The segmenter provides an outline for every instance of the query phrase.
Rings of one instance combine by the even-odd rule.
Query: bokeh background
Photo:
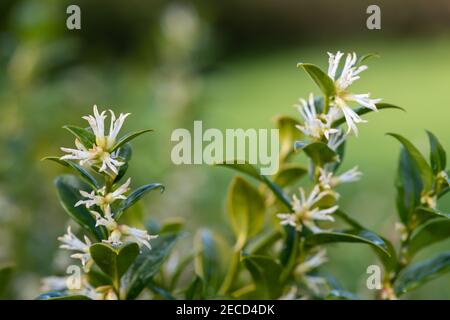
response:
[[[156,133],[137,139],[130,172],[134,186],[150,182],[161,182],[168,188],[163,195],[152,194],[144,202],[146,216],[161,220],[183,216],[191,233],[201,227],[207,227],[231,237],[225,218],[225,197],[228,184],[233,174],[225,169],[202,166],[174,166],[170,160],[172,130],[179,127],[192,128],[193,119],[204,120],[204,127],[227,128],[272,128],[274,115],[281,114],[296,115],[293,105],[300,97],[317,90],[305,74],[294,67],[301,60],[327,67],[327,51],[378,52],[382,58],[369,61],[370,68],[354,86],[355,92],[368,92],[407,109],[407,113],[386,111],[366,116],[370,123],[361,126],[360,135],[349,143],[344,169],[357,165],[365,176],[360,182],[343,187],[341,206],[368,227],[395,241],[394,183],[399,144],[384,134],[392,131],[405,135],[426,152],[427,141],[424,129],[432,130],[441,140],[446,149],[450,150],[450,131],[448,120],[450,113],[450,2],[446,0],[425,1],[413,0],[381,1],[351,0],[344,1],[236,0],[221,1],[99,0],[95,1],[33,0],[1,0],[0,5],[0,263],[14,263],[17,269],[8,298],[34,298],[39,292],[40,278],[61,270],[64,259],[58,251],[56,237],[63,233],[68,218],[57,202],[53,179],[64,170],[54,164],[39,161],[43,156],[60,154],[59,147],[72,145],[74,139],[60,127],[65,124],[83,125],[81,116],[90,113],[93,104],[121,112],[131,112],[124,130],[154,128]],[[356,291],[365,297],[372,297],[365,287],[367,265],[378,262],[367,246],[339,245],[330,251],[328,267],[347,289]],[[431,282],[407,297],[412,298],[450,298],[450,276]],[[70,3],[81,6],[82,30],[66,30],[66,8]],[[382,30],[366,29],[366,7],[371,4],[379,4],[382,14]],[[416,258],[420,261],[435,252],[450,247],[450,242],[436,245]],[[450,210],[450,203],[441,202],[441,210]]]

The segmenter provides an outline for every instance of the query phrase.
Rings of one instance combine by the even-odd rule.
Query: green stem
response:
[[[286,205],[286,207],[290,209],[292,212],[292,207],[291,202],[290,200],[278,185],[273,182],[268,178],[266,176],[262,176],[263,181],[270,189],[281,202]]]
[[[288,260],[287,264],[280,277],[280,281],[282,284],[285,283],[293,271],[296,265],[298,252],[299,244],[300,241],[302,241],[299,237],[299,232],[296,231],[294,235],[293,243],[293,247]]]

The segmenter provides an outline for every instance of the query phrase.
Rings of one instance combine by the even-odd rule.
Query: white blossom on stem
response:
[[[75,236],[71,231],[71,227],[69,226],[66,233],[62,236],[57,238],[61,243],[60,248],[73,251],[77,251],[77,253],[72,254],[71,257],[75,259],[79,259],[85,269],[85,270],[89,270],[93,263],[93,261],[90,254],[89,249],[91,245],[91,241],[84,235],[84,242]]]
[[[322,168],[319,168],[320,175],[319,178],[319,182],[320,186],[324,189],[332,189],[341,184],[346,183],[354,182],[359,180],[362,175],[363,174],[359,171],[357,166],[351,169],[336,177],[332,172],[329,172]]]
[[[356,124],[367,122],[360,117],[348,104],[350,102],[355,102],[364,107],[372,110],[377,111],[376,103],[380,102],[382,99],[371,99],[369,93],[359,94],[354,94],[349,92],[348,89],[352,83],[360,78],[359,74],[369,68],[365,65],[358,66],[356,53],[349,53],[346,58],[344,65],[340,73],[337,72],[343,53],[338,51],[336,54],[328,53],[329,57],[329,61],[328,76],[334,81],[336,93],[334,101],[331,104],[331,109],[335,109],[341,111],[345,118],[348,129],[347,133],[354,132],[357,136],[358,131]]]
[[[300,199],[295,195],[293,195],[292,207],[294,212],[286,213],[280,213],[276,216],[281,219],[281,225],[290,225],[296,228],[296,230],[301,231],[303,224],[314,232],[324,231],[318,227],[315,222],[318,221],[334,221],[334,218],[330,215],[338,209],[338,206],[335,206],[323,209],[317,207],[318,202],[327,195],[335,196],[334,192],[330,190],[321,191],[319,186],[317,184],[313,189],[307,199],[303,188],[299,188],[300,194]]]
[[[131,177],[125,183],[112,192],[106,193],[106,188],[104,187],[98,190],[93,190],[89,193],[80,189],[79,193],[87,200],[81,200],[76,203],[75,207],[82,205],[85,205],[88,209],[91,207],[96,205],[100,207],[104,210],[106,209],[106,206],[111,205],[114,201],[118,200],[122,200],[126,199],[125,193],[129,191],[129,186],[131,182]]]

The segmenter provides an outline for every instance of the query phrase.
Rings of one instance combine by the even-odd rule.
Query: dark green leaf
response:
[[[152,132],[155,130],[149,129],[144,129],[146,130],[142,130],[134,132],[129,133],[125,135],[117,141],[117,142],[113,147],[111,150],[112,153],[123,145],[141,135],[148,132]]]
[[[90,253],[93,259],[100,269],[113,280],[114,285],[118,288],[120,279],[133,263],[139,254],[140,249],[137,243],[131,243],[125,244],[118,248],[115,248],[110,245],[103,243],[95,243],[90,248]]]
[[[429,131],[426,131],[429,139],[430,149],[430,161],[433,172],[436,175],[442,171],[446,170],[446,153],[444,149],[435,135]]]
[[[426,282],[431,280],[449,271],[450,271],[450,252],[446,252],[428,260],[418,263],[409,266],[400,273],[397,279],[394,284],[394,289],[397,296],[399,296],[412,290],[418,287]]]
[[[162,185],[158,183],[154,183],[152,184],[148,184],[140,187],[136,189],[129,194],[125,200],[123,200],[115,214],[115,219],[118,220],[125,210],[126,210],[139,200],[147,193],[151,191],[151,190],[160,189],[161,193],[164,192],[165,187]]]
[[[336,92],[334,82],[328,75],[317,66],[312,64],[306,63],[298,63],[297,66],[303,68],[314,81],[318,86],[324,95],[328,97],[334,96]]]
[[[46,157],[41,160],[47,160],[55,162],[66,167],[70,167],[76,171],[83,179],[86,182],[92,187],[96,189],[99,189],[100,187],[98,183],[94,177],[89,173],[89,171],[80,165],[74,162],[70,161],[61,160],[60,158],[56,157]]]
[[[397,192],[396,201],[397,209],[400,219],[403,224],[407,225],[416,207],[420,204],[420,200],[422,187],[422,183],[419,172],[414,162],[406,149],[402,147],[400,154],[397,174],[396,183]]]
[[[125,164],[119,167],[119,171],[114,181],[114,184],[119,182],[125,175],[127,171],[129,166],[128,163],[131,159],[132,154],[132,150],[130,144],[123,144],[116,152],[116,158],[121,161],[125,163]]]
[[[160,236],[152,242],[152,249],[150,250],[143,248],[143,251],[132,265],[125,276],[125,282],[127,285],[127,299],[135,299],[149,283],[153,277],[160,269],[165,260],[167,259],[179,236],[179,234],[166,234]]]
[[[75,204],[82,199],[79,191],[83,190],[87,192],[91,192],[91,187],[84,183],[79,179],[72,175],[61,175],[54,181],[58,192],[58,196],[61,204],[70,217],[88,232],[90,232],[96,236],[98,240],[106,239],[106,232],[104,228],[95,226],[96,222],[95,219],[85,206],[79,206],[75,207]]]
[[[308,156],[315,165],[322,167],[326,164],[332,162],[339,160],[337,153],[328,147],[325,143],[319,142],[306,143],[302,141],[297,141],[295,144],[295,149],[302,149]]]
[[[306,245],[313,246],[339,242],[356,243],[364,243],[369,245],[376,249],[380,253],[384,255],[388,258],[392,258],[388,247],[384,240],[379,236],[372,232],[367,230],[362,230],[356,229],[358,230],[332,231],[328,231],[317,233],[311,235],[306,237]]]
[[[395,109],[400,110],[406,112],[404,108],[387,103],[377,103],[376,106],[378,110],[389,109]],[[363,115],[368,113],[373,112],[373,110],[365,107],[359,107],[355,109],[353,111],[359,115]],[[343,117],[336,120],[332,123],[332,127],[336,127],[346,122],[345,117]]]
[[[433,209],[425,207],[418,207],[415,211],[416,225],[419,225],[430,220],[438,218],[443,218],[450,219],[450,214],[442,212],[436,209]]]
[[[69,293],[65,291],[53,291],[51,292],[43,293],[36,298],[36,300],[91,300],[90,298],[82,295],[72,295]]]
[[[86,129],[80,127],[69,125],[62,127],[72,133],[86,148],[90,149],[95,144],[96,140],[94,133]]]
[[[280,284],[280,276],[282,272],[282,268],[276,261],[269,257],[263,256],[248,256],[243,258],[243,263],[250,273],[252,277],[259,297],[263,299],[277,299],[281,295],[282,291],[282,287]]]
[[[408,255],[411,257],[415,255],[419,251],[423,249],[428,246],[447,239],[450,237],[450,221],[449,217],[445,217],[447,218],[434,219],[419,227],[413,234],[409,242],[408,251]]]
[[[423,156],[415,146],[408,140],[400,135],[393,133],[389,133],[387,134],[397,139],[404,147],[417,167],[418,168],[423,185],[424,190],[429,191],[432,187],[434,176],[431,168]]]

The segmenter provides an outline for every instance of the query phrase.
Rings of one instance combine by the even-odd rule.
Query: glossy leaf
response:
[[[265,207],[263,198],[257,189],[241,177],[235,177],[232,181],[228,194],[227,205],[227,210],[234,233],[240,246],[243,246],[249,238],[261,230],[264,222],[264,213]]]
[[[450,252],[446,252],[438,255],[435,257],[425,261],[411,265],[404,269],[399,275],[397,279],[394,284],[394,289],[397,296],[399,296],[410,291],[431,280],[449,271],[450,271]]]
[[[99,189],[100,187],[96,179],[89,172],[89,171],[80,165],[74,162],[70,161],[61,160],[60,158],[56,157],[46,157],[41,160],[47,160],[55,162],[61,165],[66,167],[70,167],[76,171],[80,176],[86,182],[92,187],[96,189]]]
[[[82,199],[79,191],[82,190],[90,192],[91,188],[86,184],[76,177],[72,175],[63,175],[58,177],[55,181],[59,199],[62,206],[71,218],[87,231],[90,232],[96,236],[98,240],[106,239],[106,232],[104,228],[95,226],[96,220],[85,206],[79,206],[75,207],[75,204]]]
[[[417,167],[419,171],[421,179],[423,184],[423,188],[427,191],[431,189],[433,183],[434,177],[432,170],[423,156],[417,148],[408,140],[400,135],[393,133],[389,133],[387,134],[397,139],[404,147]]]
[[[110,151],[113,152],[125,144],[129,142],[139,136],[145,133],[149,132],[153,132],[155,130],[149,129],[144,129],[146,130],[142,130],[134,132],[129,133],[120,138]]]
[[[356,295],[355,294],[348,291],[334,289],[329,292],[330,293],[326,296],[326,300],[360,300],[360,298]]]
[[[412,257],[419,251],[431,245],[447,239],[450,237],[450,218],[446,218],[434,219],[419,227],[413,234],[409,242],[408,249],[408,255]]]
[[[243,263],[250,273],[254,282],[258,296],[263,299],[277,299],[281,295],[282,291],[282,285],[280,285],[280,276],[282,272],[282,268],[276,261],[269,257],[263,256],[248,256],[243,258]]]
[[[394,105],[387,103],[377,103],[376,106],[378,110],[391,109],[395,109],[400,110],[406,112],[404,108]],[[365,107],[359,107],[354,109],[354,112],[358,114],[359,115],[363,115],[368,113],[373,112],[373,110]],[[341,117],[332,123],[332,127],[336,127],[346,122],[345,117]]]
[[[128,144],[123,144],[116,152],[116,158],[120,161],[124,162],[125,164],[119,167],[119,171],[114,181],[114,183],[118,183],[125,175],[128,169],[128,163],[131,159],[132,155],[132,149],[130,145]]]
[[[445,213],[438,210],[425,207],[418,207],[415,211],[416,226],[417,225],[418,225],[431,220],[433,219],[442,218],[450,219],[450,215],[449,213]]]
[[[62,127],[67,130],[75,136],[86,148],[90,149],[95,144],[96,140],[94,133],[86,129],[79,127],[71,125],[67,125],[67,126]]]
[[[306,63],[298,63],[297,66],[303,68],[314,81],[318,86],[324,95],[328,97],[334,96],[336,92],[334,82],[328,75],[317,66],[312,64]]]
[[[370,245],[374,248],[380,253],[384,255],[388,258],[392,258],[388,247],[384,240],[379,236],[372,232],[367,230],[346,230],[344,231],[328,231],[317,233],[311,235],[306,237],[306,244],[310,246],[322,245],[325,244],[342,242],[351,243],[362,243]]]
[[[422,187],[422,183],[419,172],[413,160],[405,148],[402,148],[400,154],[396,182],[397,193],[396,200],[397,209],[400,219],[404,225],[408,224],[411,217],[416,207],[420,204],[420,200]]]
[[[433,172],[436,175],[442,171],[446,170],[446,153],[444,149],[435,135],[429,131],[426,131],[429,139],[430,149],[430,161]]]
[[[108,244],[102,243],[95,243],[90,248],[90,253],[92,258],[100,269],[113,280],[114,285],[118,288],[120,279],[125,273],[135,260],[140,251],[138,244],[132,243],[125,244],[118,248],[115,248]]]
[[[161,235],[156,239],[152,241],[152,249],[150,250],[142,247],[142,252],[138,257],[124,277],[127,289],[126,294],[127,299],[135,299],[150,282],[155,274],[158,272],[165,261],[168,257],[176,242],[180,235],[176,233],[172,233],[170,234],[165,234]]]
[[[40,295],[35,299],[38,300],[91,300],[90,298],[83,295],[73,295],[67,292],[63,291],[53,291],[51,292],[47,292]]]
[[[125,200],[123,200],[116,212],[115,215],[115,219],[117,220],[120,218],[124,211],[131,207],[132,205],[141,199],[144,195],[153,190],[158,189],[159,189],[161,193],[164,192],[165,188],[164,186],[158,183],[154,183],[152,184],[148,184],[140,187],[136,189],[129,194]]]
[[[318,166],[323,167],[325,164],[337,161],[339,158],[336,152],[329,148],[325,143],[319,142],[306,143],[302,141],[297,141],[295,144],[295,148],[296,150],[300,149],[304,151],[314,164]]]

